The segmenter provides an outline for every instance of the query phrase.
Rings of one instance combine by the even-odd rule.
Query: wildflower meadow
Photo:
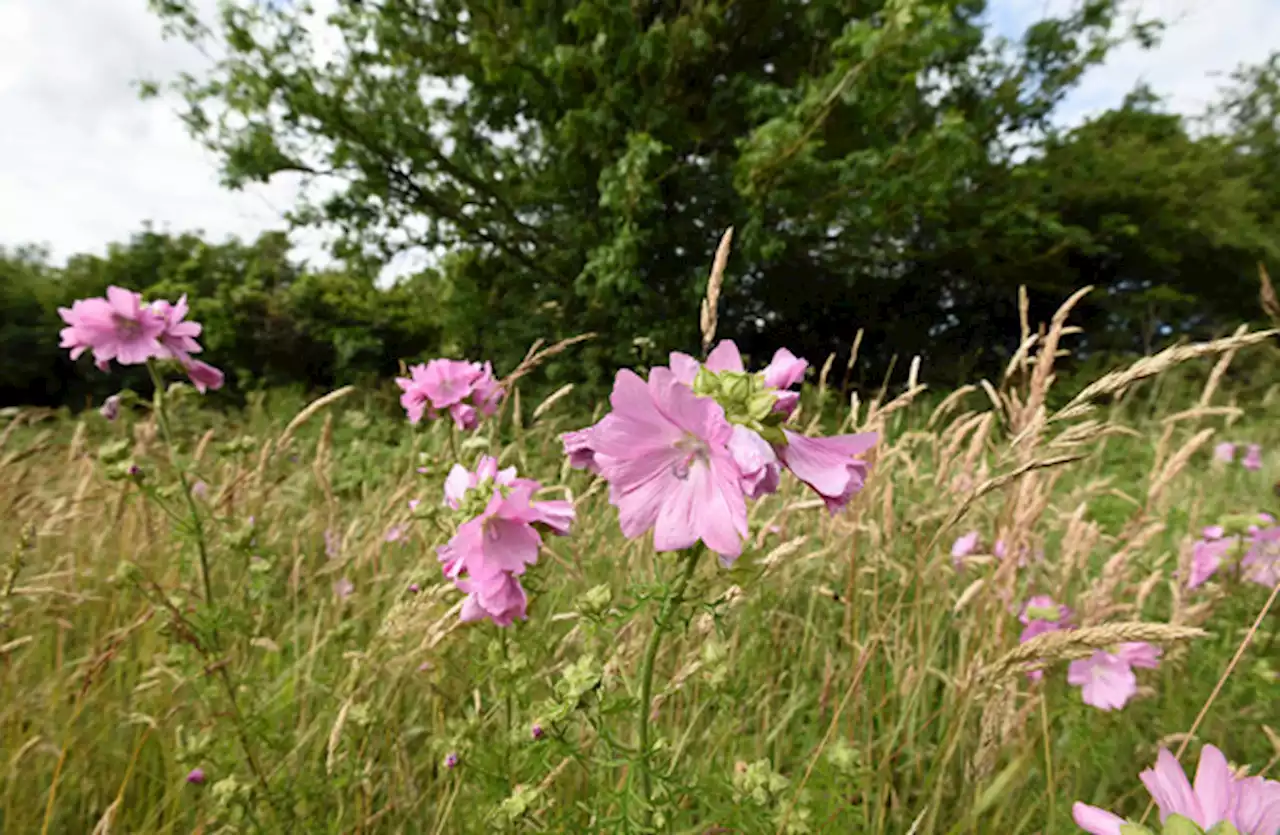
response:
[[[551,357],[571,358],[593,335],[534,346],[507,371],[482,358],[436,358],[372,387],[343,387],[304,404],[281,390],[224,413],[202,402],[224,377],[203,361],[188,305],[115,287],[62,310],[61,348],[91,355],[100,374],[145,365],[153,396],[125,390],[76,415],[8,409],[0,436],[0,540],[7,550],[0,585],[0,830],[17,833],[402,833],[537,832],[1274,834],[1280,831],[1280,709],[1276,705],[1280,526],[1277,522],[1280,378],[1234,378],[1233,361],[1275,356],[1274,330],[1177,345],[1062,392],[1055,370],[1082,289],[1043,326],[1021,317],[1021,347],[1001,377],[935,393],[919,360],[875,392],[839,394],[829,358],[800,358],[786,347],[748,357],[716,325],[724,258],[718,258],[702,308],[700,353],[672,352],[665,364],[617,369],[607,402],[569,409],[572,382],[535,404],[520,395]]]

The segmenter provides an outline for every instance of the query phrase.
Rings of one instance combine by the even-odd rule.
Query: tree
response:
[[[442,253],[428,293],[448,306],[443,337],[510,365],[533,339],[594,330],[610,335],[584,350],[576,378],[597,378],[636,358],[636,339],[661,351],[696,344],[696,308],[714,247],[725,226],[738,227],[720,328],[758,356],[783,343],[816,358],[846,345],[856,327],[866,327],[868,363],[903,350],[947,360],[973,339],[1006,343],[1017,335],[972,299],[999,295],[1012,305],[1014,284],[992,287],[967,275],[940,282],[936,271],[957,248],[988,240],[994,223],[1031,238],[1052,230],[1034,207],[998,206],[986,195],[1006,188],[1021,144],[1045,131],[1055,106],[1085,68],[1101,60],[1117,39],[1112,0],[1086,0],[1071,15],[1039,22],[1016,44],[986,39],[981,0],[761,0],[625,3],[602,0],[342,0],[324,22],[305,4],[227,3],[218,22],[202,22],[187,0],[152,0],[168,31],[224,55],[207,75],[179,79],[191,132],[220,156],[229,187],[296,174],[313,188],[290,215],[294,223],[339,229],[336,254],[354,264],[381,263],[410,248]],[[983,313],[956,328],[956,309]]]

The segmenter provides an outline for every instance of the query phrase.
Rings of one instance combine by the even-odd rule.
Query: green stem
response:
[[[650,758],[650,721],[654,665],[664,635],[670,627],[672,618],[682,601],[689,582],[695,570],[703,549],[700,545],[685,551],[681,572],[664,597],[643,657],[641,671],[641,689],[638,720],[638,739],[639,769],[641,776],[643,807],[642,815],[646,830],[652,823],[652,778]]]
[[[202,522],[187,480],[185,471],[178,462],[177,450],[173,438],[164,405],[164,383],[154,360],[147,360],[147,367],[154,385],[154,410],[164,440],[169,450],[171,464],[177,472],[182,492],[187,504],[191,518],[199,555],[206,603],[212,605],[214,601],[211,584],[209,564]]]
[[[500,633],[502,654],[505,669],[502,679],[502,686],[505,692],[505,730],[504,753],[504,774],[508,787],[508,791],[512,790],[511,756],[513,713],[513,704],[511,690],[511,680],[509,666],[510,662],[507,629],[502,627],[498,627]]]

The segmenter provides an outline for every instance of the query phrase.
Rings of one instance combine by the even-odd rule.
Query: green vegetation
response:
[[[73,421],[20,411],[0,433],[0,540],[8,544],[0,638],[0,748],[7,752],[0,829],[17,832],[84,833],[106,820],[114,832],[619,832],[640,815],[628,771],[641,658],[663,584],[675,579],[678,557],[623,538],[600,481],[567,468],[555,435],[588,419],[512,396],[502,420],[460,441],[467,461],[484,451],[577,498],[578,521],[571,537],[551,539],[527,578],[531,617],[509,630],[457,622],[458,593],[442,577],[433,550],[451,534],[439,492],[451,461],[448,420],[411,429],[388,396],[359,389],[291,421],[304,401],[275,392],[223,416],[213,414],[183,387],[169,397],[180,462],[198,480],[216,605],[203,604],[199,562],[168,457],[148,409],[134,403],[114,425],[90,412]],[[1204,381],[1210,358],[1136,385],[1119,401],[1024,432],[1044,391],[1029,368],[1003,384],[998,411],[980,389],[926,404],[919,390],[851,412],[822,387],[805,389],[800,425],[821,420],[883,431],[869,485],[846,513],[829,519],[797,482],[753,506],[749,551],[731,572],[703,560],[657,659],[652,726],[657,828],[675,832],[1074,832],[1069,806],[1077,799],[1137,817],[1146,803],[1135,773],[1191,727],[1268,593],[1224,576],[1190,593],[1173,576],[1202,527],[1233,513],[1280,510],[1269,486],[1277,475],[1276,389]],[[1158,670],[1140,672],[1140,697],[1114,714],[1083,705],[1058,659],[1035,686],[1015,669],[984,684],[995,659],[1018,643],[1013,606],[1035,592],[1070,603],[1083,625],[1139,621],[1205,628],[1207,637],[1168,645]],[[1195,743],[1211,741],[1256,773],[1275,762],[1275,615],[1267,619],[1197,730]],[[981,557],[957,574],[948,555],[952,539],[970,529],[1045,553],[1010,575]],[[1210,461],[1214,439],[1262,443],[1267,462],[1260,472]],[[1061,456],[1077,459],[1030,471],[982,495],[950,524],[984,479]],[[1274,348],[1246,348],[1241,358],[1274,358]],[[203,769],[204,784],[185,782],[191,768]]]

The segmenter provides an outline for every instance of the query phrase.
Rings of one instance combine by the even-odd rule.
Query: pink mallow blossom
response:
[[[590,430],[595,463],[610,486],[610,501],[618,510],[621,527],[625,536],[633,539],[653,529],[655,547],[659,552],[686,549],[700,540],[727,561],[739,557],[748,530],[743,476],[728,446],[734,433],[720,405],[710,398],[700,398],[668,368],[654,368],[647,382],[630,370],[618,371],[610,400],[613,411]]]
[[[441,358],[410,367],[410,378],[396,378],[397,385],[402,389],[401,404],[405,409],[411,423],[418,424],[424,416],[434,419],[447,410],[459,429],[469,431],[478,425],[480,416],[490,416],[495,413],[503,393],[500,384],[494,376],[491,364]]]
[[[105,298],[92,298],[74,301],[71,308],[59,308],[59,315],[68,326],[61,331],[61,347],[70,349],[70,355],[73,360],[90,349],[98,368],[105,371],[112,359],[123,365],[143,364],[149,359],[159,356],[163,350],[158,339],[165,329],[165,320],[143,303],[140,294],[115,286],[109,286]]]
[[[1128,642],[1117,645],[1112,652],[1098,650],[1089,657],[1071,662],[1068,669],[1068,682],[1072,685],[1081,687],[1083,702],[1105,711],[1116,710],[1124,707],[1137,691],[1137,682],[1133,667],[1156,668],[1161,650],[1145,642]]]
[[[1222,463],[1232,463],[1235,456],[1236,444],[1224,441],[1215,445],[1213,451],[1213,457],[1215,461]]]
[[[1260,444],[1248,444],[1246,452],[1241,462],[1242,466],[1246,469],[1254,471],[1261,469],[1262,465],[1262,449]]]
[[[1280,526],[1273,526],[1265,528],[1253,528],[1250,533],[1249,549],[1241,561],[1241,567],[1247,580],[1272,589],[1280,580]]]
[[[861,456],[876,444],[875,432],[815,439],[781,428],[794,403],[780,405],[786,389],[801,380],[808,363],[780,348],[767,369],[748,376],[736,344],[724,339],[710,353],[705,364],[677,351],[671,354],[669,367],[653,368],[647,382],[629,370],[618,372],[611,398],[613,411],[596,425],[560,436],[572,467],[599,473],[610,483],[611,501],[618,507],[623,533],[632,538],[652,530],[658,551],[679,550],[702,540],[728,565],[740,554],[746,533],[745,501],[776,492],[783,467],[816,491],[832,513],[839,512],[864,485],[869,466]],[[709,375],[709,383],[698,382],[703,371]]]
[[[445,483],[445,502],[453,509],[467,512],[478,509],[474,516],[461,524],[447,544],[437,549],[444,573],[466,596],[460,615],[464,623],[488,618],[499,626],[508,626],[516,619],[526,619],[528,599],[518,578],[535,562],[542,544],[541,530],[560,535],[567,534],[574,519],[572,502],[560,500],[534,501],[533,496],[541,487],[537,481],[518,478],[514,469],[498,470],[496,460],[486,455],[473,473],[456,464]]]
[[[959,571],[963,566],[963,560],[976,552],[979,546],[979,533],[975,530],[962,535],[956,539],[951,548],[951,555],[953,567]]]
[[[1274,835],[1280,831],[1280,783],[1259,777],[1239,777],[1234,773],[1222,752],[1213,745],[1204,745],[1193,782],[1188,780],[1182,767],[1167,749],[1161,748],[1154,768],[1144,770],[1139,776],[1158,808],[1161,823],[1176,814],[1193,822],[1204,831],[1222,822],[1230,823],[1241,835]],[[1127,821],[1108,811],[1078,802],[1072,808],[1073,818],[1080,827],[1093,835],[1120,835]]]
[[[201,324],[185,320],[188,308],[185,294],[175,306],[164,300],[145,305],[140,294],[115,286],[109,286],[105,298],[93,298],[75,301],[71,308],[59,308],[59,314],[68,326],[61,331],[61,347],[69,348],[71,359],[76,359],[87,350],[91,350],[98,368],[105,371],[113,359],[121,365],[141,364],[153,359],[173,359],[181,364],[200,393],[221,387],[225,381],[222,372],[208,364],[192,359],[190,355],[203,350],[195,339],[201,332]]]

